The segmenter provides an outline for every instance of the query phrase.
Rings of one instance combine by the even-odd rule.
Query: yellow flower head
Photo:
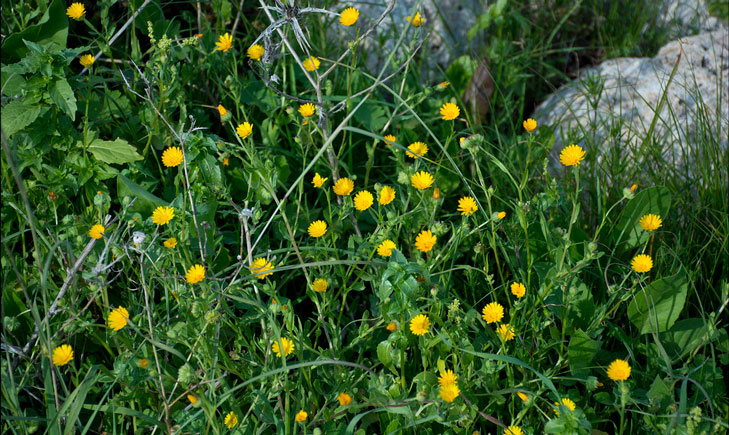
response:
[[[150,363],[149,359],[143,358],[138,361],[138,365],[139,367],[144,369],[148,367],[149,367]]]
[[[307,71],[311,72],[318,69],[320,65],[320,61],[318,58],[314,57],[308,57],[302,61],[304,67]]]
[[[124,328],[128,323],[129,318],[129,314],[127,310],[123,307],[118,307],[109,314],[107,319],[107,323],[108,327],[114,331],[118,331]]]
[[[515,335],[513,331],[513,327],[511,327],[509,323],[505,324],[501,324],[498,326],[496,331],[500,338],[504,341],[509,341],[515,338]]]
[[[89,231],[89,236],[94,239],[101,239],[105,231],[105,227],[100,224],[96,224],[92,226],[92,227]]]
[[[346,196],[350,195],[353,190],[354,182],[350,179],[345,177],[337,180],[333,187],[334,193],[341,196]]]
[[[524,121],[523,120],[523,125],[524,129],[528,132],[532,132],[533,131],[537,128],[537,124],[536,120],[530,118]]]
[[[387,205],[391,203],[394,199],[396,194],[395,189],[389,186],[383,186],[378,195],[378,201],[380,205]]]
[[[513,282],[510,287],[512,294],[519,298],[523,297],[525,295],[526,289],[525,285],[523,283]]]
[[[484,307],[482,311],[482,317],[488,324],[493,323],[501,321],[504,315],[504,310],[503,306],[496,302],[492,302]]]
[[[86,68],[87,68],[93,64],[95,60],[94,56],[90,54],[85,54],[80,57],[79,61],[82,66]]]
[[[317,278],[312,284],[312,289],[316,292],[321,293],[325,292],[328,288],[328,284],[326,280],[322,278]]]
[[[359,15],[359,11],[355,8],[351,7],[346,9],[341,13],[340,18],[340,23],[344,26],[351,26],[357,22]]]
[[[397,331],[397,325],[394,321],[390,321],[386,328],[386,329],[391,332],[394,332],[396,329]]]
[[[198,403],[199,399],[193,394],[187,394],[187,398],[192,405],[194,406]]]
[[[414,27],[420,27],[425,20],[424,19],[420,14],[419,12],[416,12],[415,16],[411,18],[410,16],[406,17],[406,20],[411,23]]]
[[[633,184],[630,188],[631,193],[634,193],[637,187],[637,184]]]
[[[643,254],[639,254],[633,258],[631,262],[631,266],[634,271],[638,273],[643,273],[648,272],[652,269],[653,265],[652,259],[649,255]]]
[[[222,117],[224,117],[228,112],[226,108],[220,104],[217,106],[218,112],[219,110],[219,115]]]
[[[67,8],[66,15],[69,17],[76,20],[80,20],[84,15],[86,11],[84,5],[81,3],[73,3]]]
[[[73,350],[70,345],[64,344],[54,349],[52,355],[52,361],[54,365],[58,366],[62,366],[70,362],[73,358]]]
[[[245,122],[243,123],[238,125],[237,129],[236,127],[236,132],[241,139],[245,139],[246,138],[251,134],[253,129],[251,124],[249,122]]]
[[[434,180],[431,174],[424,171],[420,171],[411,176],[411,183],[413,187],[420,190],[424,190],[432,186]]]
[[[218,41],[214,44],[217,46],[216,50],[226,52],[232,48],[233,40],[232,42],[232,37],[229,33],[225,33],[224,35],[219,36],[219,37]]]
[[[662,226],[662,218],[658,215],[652,214],[648,214],[640,217],[639,223],[643,230],[647,231],[652,232],[656,230]]]
[[[473,197],[467,196],[468,197],[463,197],[459,199],[458,204],[458,209],[461,213],[461,215],[465,216],[470,215],[476,212],[478,208],[475,201]]]
[[[169,167],[175,167],[182,163],[183,159],[183,154],[180,148],[175,146],[167,148],[162,155],[162,162],[164,166]]]
[[[264,257],[260,257],[253,260],[250,265],[249,269],[252,275],[257,275],[258,280],[263,280],[274,272],[268,272],[273,269],[274,265],[268,260]]]
[[[225,167],[229,166],[229,159],[228,157],[224,157],[222,163],[223,166]]]
[[[438,378],[438,382],[441,387],[443,387],[447,385],[456,384],[458,375],[457,377],[452,370],[448,369],[448,370],[443,371],[439,377]]]
[[[354,197],[354,205],[357,210],[362,211],[366,210],[371,207],[374,201],[374,197],[370,192],[365,190],[366,191],[361,191],[357,193]]]
[[[397,249],[396,245],[393,241],[388,239],[384,241],[378,246],[377,251],[378,255],[385,257],[387,257],[391,256],[392,252],[393,249]]]
[[[449,403],[454,401],[458,397],[460,390],[456,383],[440,387],[439,394],[442,400]]]
[[[346,406],[352,403],[352,399],[350,395],[346,393],[342,392],[338,395],[338,397],[337,398],[341,406]]]
[[[165,207],[159,206],[153,211],[152,218],[153,223],[160,225],[165,225],[169,223],[174,217],[174,209],[171,207]]]
[[[265,48],[258,44],[256,44],[248,48],[247,52],[247,56],[251,59],[256,61],[260,61],[265,52]]]
[[[195,284],[202,281],[205,277],[205,269],[202,265],[196,264],[189,269],[186,273],[186,282],[190,284]]]
[[[497,219],[501,220],[506,217],[506,212],[504,211],[500,211],[502,212],[498,212],[497,217]]]
[[[438,187],[434,188],[432,196],[433,199],[436,200],[440,199],[440,191]]]
[[[224,423],[229,429],[233,429],[238,423],[238,419],[236,415],[232,410],[231,412],[227,414],[224,420]]]
[[[177,246],[177,242],[176,238],[173,237],[168,239],[164,242],[164,246],[170,249],[172,249],[176,247]]]
[[[585,152],[580,146],[572,144],[564,148],[560,153],[560,162],[565,166],[574,166],[579,165],[584,158]]]
[[[460,114],[460,110],[457,105],[451,102],[449,102],[442,105],[440,109],[440,114],[442,115],[442,119],[448,121],[456,119]]]
[[[513,425],[509,426],[505,430],[503,435],[524,435],[524,433],[522,429],[517,426]]]
[[[406,151],[406,155],[411,158],[416,159],[425,156],[429,150],[426,144],[422,142],[415,142],[408,147],[408,151]]]
[[[287,356],[292,353],[295,347],[293,341],[286,337],[282,337],[279,345],[279,341],[275,341],[272,346],[272,349],[276,356],[280,358],[282,354],[281,350],[283,350],[284,355]]]
[[[321,220],[316,220],[311,223],[308,228],[308,233],[311,237],[318,238],[322,236],[326,233],[327,229],[327,223]]]
[[[312,183],[315,188],[320,188],[328,179],[328,177],[326,178],[321,177],[318,173],[315,173],[315,175],[313,178]]]
[[[528,399],[528,395],[522,392],[517,392],[517,396],[523,401],[521,402],[526,402]]]
[[[624,381],[628,379],[631,373],[631,367],[627,361],[620,359],[616,359],[609,365],[607,370],[607,374],[610,379],[614,381]]]
[[[307,413],[302,409],[296,414],[295,419],[298,422],[302,423],[307,420],[308,414],[309,413]]]
[[[554,411],[558,418],[560,416],[559,409],[559,405],[563,405],[573,411],[576,409],[575,403],[570,399],[568,398],[562,398],[560,402],[555,402],[555,406]]]
[[[307,104],[300,105],[298,109],[298,112],[304,117],[308,117],[312,116],[315,112],[315,106],[311,103],[305,103]]]
[[[396,137],[393,135],[385,135],[384,138],[388,146],[392,145],[396,143]]]
[[[410,329],[413,334],[418,336],[426,334],[428,332],[430,325],[430,319],[425,315],[421,314],[414,317],[410,322]]]
[[[425,253],[429,252],[433,247],[437,241],[437,237],[429,230],[422,230],[417,236],[415,245],[417,249]]]
[[[440,88],[443,89],[447,88],[450,84],[450,82],[449,81],[445,81],[438,84],[439,89]]]

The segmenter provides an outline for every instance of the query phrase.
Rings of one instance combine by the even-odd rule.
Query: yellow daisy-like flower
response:
[[[339,402],[341,406],[346,406],[352,403],[352,399],[350,395],[346,393],[342,392],[338,395],[337,399]]]
[[[138,361],[138,366],[141,368],[145,369],[150,366],[150,362],[148,359],[144,358],[143,358]]]
[[[523,125],[524,129],[528,132],[532,132],[533,131],[537,128],[537,121],[531,118],[526,119],[528,120],[523,121]]]
[[[397,325],[394,321],[390,321],[386,328],[386,329],[391,332],[394,332],[396,329],[397,331]]]
[[[631,372],[631,367],[627,361],[620,359],[616,359],[609,365],[607,370],[607,374],[610,379],[614,381],[623,381],[627,380],[630,376]]]
[[[232,410],[231,412],[227,414],[224,420],[224,423],[229,429],[233,429],[238,423],[238,419],[236,415]]]
[[[440,388],[439,394],[442,400],[449,403],[454,401],[458,397],[460,390],[456,384],[450,384]]]
[[[438,377],[438,382],[441,387],[448,386],[446,385],[456,384],[458,375],[457,377],[452,370],[448,369],[440,373],[442,374]]]
[[[229,159],[228,157],[224,157],[222,163],[223,166],[225,167],[229,166]]]
[[[341,196],[346,196],[350,195],[353,190],[354,182],[350,179],[345,177],[337,180],[333,187],[334,193]]]
[[[652,269],[653,265],[652,259],[649,255],[643,254],[639,254],[633,258],[631,262],[631,266],[634,271],[638,273],[644,273],[648,272]]]
[[[308,117],[312,116],[315,112],[316,108],[315,107],[312,103],[305,103],[307,104],[300,105],[298,109],[298,112],[304,117]]]
[[[315,175],[313,178],[312,183],[315,188],[319,188],[323,186],[323,185],[328,179],[328,177],[326,178],[321,177],[318,173],[315,173]]]
[[[560,162],[565,166],[574,166],[579,165],[584,158],[585,152],[580,146],[572,144],[564,148],[560,153]]]
[[[232,36],[228,33],[227,32],[223,35],[219,36],[219,37],[218,41],[214,44],[217,46],[216,50],[226,52],[232,48],[233,40],[232,41]]]
[[[416,12],[415,16],[411,18],[410,16],[406,17],[406,20],[411,23],[414,27],[420,27],[425,20],[424,19],[420,14],[419,12]]]
[[[440,109],[440,114],[442,115],[442,119],[448,121],[456,119],[460,114],[460,110],[456,104],[449,102],[442,105]]]
[[[425,315],[421,314],[414,317],[410,322],[410,329],[413,334],[418,336],[423,335],[429,332],[430,322],[429,318]]]
[[[414,188],[421,190],[425,190],[433,185],[434,180],[431,174],[424,171],[420,171],[411,176],[411,183]]]
[[[517,392],[517,396],[523,401],[521,402],[526,402],[528,399],[528,395],[522,392]]]
[[[421,142],[413,142],[408,148],[409,151],[406,151],[406,155],[411,158],[417,159],[426,155],[429,149],[425,143]]]
[[[523,297],[525,295],[526,289],[525,285],[523,283],[513,282],[510,287],[512,294],[519,298]]]
[[[205,269],[202,265],[197,264],[190,267],[190,269],[186,273],[186,282],[190,284],[195,284],[202,281],[205,277]]]
[[[194,394],[187,394],[187,396],[186,396],[189,401],[193,406],[197,405],[197,404],[199,400]]]
[[[470,215],[476,212],[478,208],[475,201],[473,197],[467,196],[468,197],[463,197],[459,199],[458,206],[457,210],[461,212],[461,215],[465,216]]]
[[[318,69],[320,65],[320,61],[318,58],[314,57],[308,57],[302,61],[302,63],[304,67],[307,71],[311,72]]]
[[[662,226],[662,218],[658,215],[652,214],[648,214],[640,217],[639,223],[643,230],[647,231],[652,232],[656,230]]]
[[[87,68],[93,64],[95,60],[94,56],[90,54],[85,54],[80,57],[79,61],[82,66],[86,68]]]
[[[501,324],[498,326],[496,331],[500,338],[504,341],[509,341],[515,338],[515,335],[513,331],[513,327],[511,327],[509,323],[505,324]]]
[[[281,337],[280,344],[276,340],[272,345],[272,349],[276,356],[280,358],[282,355],[282,349],[284,355],[287,356],[293,352],[295,348],[293,341],[285,337]]]
[[[69,17],[76,20],[80,20],[84,15],[86,11],[84,5],[81,3],[73,3],[67,8],[66,15]]]
[[[90,237],[94,239],[101,239],[105,231],[105,227],[103,225],[99,224],[94,224],[88,233]]]
[[[388,239],[384,241],[378,246],[377,251],[378,255],[385,257],[387,257],[391,256],[392,252],[393,249],[397,249],[396,245],[393,241]]]
[[[517,426],[513,425],[509,426],[505,430],[503,435],[524,435],[524,433],[522,429]]]
[[[295,419],[298,422],[303,423],[308,417],[308,413],[307,413],[302,409],[296,414]]]
[[[371,207],[374,202],[374,197],[370,192],[365,190],[366,191],[361,191],[356,194],[353,199],[354,201],[354,205],[357,210],[362,211],[366,210]]]
[[[324,235],[327,231],[327,223],[321,220],[316,220],[311,223],[308,228],[308,233],[311,237],[318,238]]]
[[[253,260],[250,265],[249,269],[252,275],[257,275],[258,280],[262,280],[269,276],[274,272],[268,272],[274,268],[274,265],[268,260],[264,257],[260,257]]]
[[[162,157],[162,163],[167,167],[175,167],[179,165],[183,162],[183,155],[182,150],[178,147],[169,147],[163,152]]]
[[[436,200],[440,199],[440,191],[438,187],[434,188],[432,196],[433,199]]]
[[[381,188],[381,189],[378,195],[378,201],[380,205],[387,205],[391,203],[394,199],[396,194],[395,189],[389,186],[385,186]]]
[[[322,278],[317,278],[312,284],[312,289],[316,292],[321,293],[326,292],[328,288],[328,284],[326,280]]]
[[[445,81],[438,84],[439,89],[440,88],[443,89],[447,88],[450,84],[450,82],[449,81]]]
[[[256,61],[260,61],[265,52],[265,48],[258,44],[256,44],[248,48],[247,52],[247,56],[251,59]]]
[[[220,104],[217,107],[220,117],[224,117],[228,112],[226,108]]]
[[[73,348],[69,345],[65,344],[54,348],[52,355],[52,361],[55,366],[61,366],[65,365],[70,362],[73,358]]]
[[[482,311],[482,318],[488,323],[495,323],[501,321],[504,315],[504,310],[503,306],[496,302],[492,302],[484,307]]]
[[[176,238],[173,237],[168,239],[164,242],[164,246],[170,249],[172,249],[176,247],[177,246],[177,242]]]
[[[637,187],[637,184],[633,184],[630,188],[631,193],[634,193]]]
[[[429,252],[433,247],[437,241],[437,237],[429,230],[422,230],[417,236],[415,245],[417,249],[425,253]]]
[[[576,408],[575,404],[571,399],[567,398],[562,398],[560,402],[555,402],[555,406],[554,410],[557,417],[561,416],[560,415],[559,410],[559,406],[562,405],[566,406],[568,408],[573,412]]]
[[[153,223],[159,225],[165,225],[169,223],[174,217],[174,209],[171,207],[165,207],[159,206],[153,211],[152,218]]]
[[[129,317],[129,313],[125,308],[120,306],[113,310],[109,315],[107,319],[107,323],[108,327],[114,331],[118,331],[124,328],[128,323]]]
[[[497,219],[501,220],[506,217],[506,212],[504,211],[500,211],[502,212],[498,212],[497,217]]]
[[[249,122],[245,122],[243,123],[238,125],[236,129],[236,131],[237,135],[242,138],[240,139],[245,139],[251,134],[253,129],[251,124]]]
[[[340,18],[340,23],[344,26],[351,26],[357,22],[359,15],[359,11],[355,8],[351,7],[346,9],[341,13]]]
[[[388,146],[396,143],[396,137],[393,135],[385,135],[384,138]]]

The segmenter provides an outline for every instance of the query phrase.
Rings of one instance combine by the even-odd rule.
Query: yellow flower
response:
[[[129,317],[129,313],[125,308],[120,306],[115,309],[110,313],[108,317],[107,322],[108,327],[114,331],[118,331],[124,328],[128,323]]]
[[[500,221],[501,220],[505,217],[506,217],[506,212],[504,211],[500,211],[502,212],[498,212],[497,217]]]
[[[217,46],[216,50],[226,52],[232,48],[232,36],[227,33],[227,32],[223,35],[219,36],[219,37],[218,41],[214,44]]]
[[[162,157],[162,163],[167,167],[175,167],[183,162],[183,153],[179,147],[169,147],[163,152]]]
[[[305,103],[307,104],[300,105],[298,111],[303,117],[308,117],[312,116],[315,112],[315,106],[311,103]]]
[[[315,173],[315,175],[313,178],[312,183],[315,188],[320,188],[328,179],[328,177],[326,178],[321,177],[318,173]]]
[[[342,196],[346,196],[350,195],[353,189],[354,185],[353,181],[350,179],[345,177],[337,180],[333,187],[333,191],[338,195]]]
[[[448,370],[443,371],[439,377],[438,378],[438,382],[441,387],[448,386],[446,385],[456,384],[457,378],[458,376],[454,374],[453,370],[448,369]]]
[[[517,426],[513,425],[506,428],[503,435],[524,435],[524,433],[522,429]]]
[[[256,61],[260,61],[265,52],[265,48],[258,44],[256,44],[248,48],[247,52],[247,56],[251,59]]]
[[[378,195],[378,201],[380,205],[387,205],[393,201],[396,193],[393,187],[387,186],[383,186]]]
[[[85,12],[85,6],[81,3],[74,3],[67,8],[66,15],[71,18],[76,20],[80,20],[84,16]]]
[[[440,109],[440,114],[442,115],[442,119],[448,121],[456,119],[460,114],[460,110],[456,104],[449,102],[442,105]]]
[[[366,191],[361,191],[357,193],[354,197],[354,205],[357,210],[362,211],[366,210],[371,207],[374,201],[374,197],[370,192],[365,190]]]
[[[378,255],[385,257],[387,257],[391,256],[392,252],[393,249],[397,249],[396,245],[393,241],[388,239],[384,241],[378,246],[377,251]]]
[[[648,214],[640,217],[639,223],[643,230],[647,231],[652,232],[656,230],[662,226],[662,218],[658,215],[652,214]]]
[[[430,173],[424,171],[420,171],[411,176],[411,183],[413,187],[420,190],[424,190],[432,186],[434,180]]]
[[[406,20],[411,23],[414,27],[420,27],[424,21],[424,19],[420,14],[419,12],[416,12],[415,16],[411,18],[410,16],[406,17]]]
[[[302,423],[307,419],[308,415],[308,413],[307,413],[302,409],[296,414],[295,419],[298,422]]]
[[[459,199],[458,205],[458,209],[461,213],[461,215],[465,216],[473,214],[478,208],[475,201],[473,197],[467,196],[468,197],[463,197]]]
[[[283,350],[284,355],[287,356],[292,353],[295,347],[294,343],[288,338],[282,336],[280,343],[277,341],[272,344],[272,349],[276,356],[280,358],[282,355],[281,350]]]
[[[231,412],[227,414],[224,420],[224,423],[229,429],[233,429],[238,423],[238,419],[236,415],[232,410]]]
[[[450,84],[450,82],[448,81],[443,81],[445,82],[441,82],[438,86],[442,89],[443,89],[447,88]]]
[[[229,166],[229,159],[228,157],[224,157],[222,163],[222,165],[226,167]]]
[[[628,362],[621,359],[616,359],[609,365],[607,370],[607,374],[610,379],[614,381],[624,381],[628,379],[631,373],[631,367]]]
[[[150,363],[149,359],[143,358],[138,361],[138,366],[143,369],[149,367]]]
[[[96,224],[92,226],[92,227],[89,231],[89,236],[94,239],[101,239],[105,231],[105,227],[100,224]]]
[[[432,249],[436,242],[437,238],[430,230],[423,230],[417,235],[415,244],[416,248],[425,253],[429,252]]]
[[[326,280],[322,278],[320,278],[315,280],[312,284],[312,288],[315,292],[322,293],[327,291],[328,285]]]
[[[80,57],[79,61],[82,66],[86,68],[87,68],[93,64],[95,60],[94,56],[90,54],[85,54]]]
[[[267,276],[272,275],[273,272],[267,272],[274,268],[274,265],[270,261],[263,257],[260,257],[253,260],[250,265],[249,269],[252,275],[256,275],[259,280],[264,280]]]
[[[251,124],[249,122],[245,122],[243,123],[238,125],[237,130],[236,128],[236,133],[243,139],[247,138],[252,132],[253,129]]]
[[[442,400],[449,403],[454,401],[458,396],[460,392],[459,387],[455,384],[450,384],[440,388],[439,394]]]
[[[54,349],[52,355],[52,361],[54,365],[58,366],[62,366],[70,362],[73,358],[73,351],[71,345],[64,344]]]
[[[432,196],[433,199],[436,200],[440,199],[440,191],[438,187],[434,188]]]
[[[338,395],[338,397],[337,398],[341,406],[346,406],[352,403],[352,399],[350,395],[346,393],[342,392]]]
[[[514,294],[517,298],[521,298],[525,295],[526,289],[525,285],[523,283],[513,282],[510,287],[512,294]]]
[[[312,237],[317,238],[322,236],[326,233],[327,229],[327,223],[321,220],[316,220],[311,223],[308,228],[308,234]]]
[[[384,138],[388,146],[396,143],[396,137],[393,135],[385,135]]]
[[[634,193],[637,187],[637,184],[633,184],[630,188],[631,193]]]
[[[532,132],[533,131],[537,128],[537,124],[536,120],[530,118],[524,121],[523,120],[523,125],[524,129],[528,132]]]
[[[196,264],[189,269],[186,273],[186,279],[187,283],[191,284],[195,284],[202,281],[205,277],[205,269],[202,265]]]
[[[560,415],[559,410],[559,406],[562,405],[566,406],[568,408],[573,412],[576,408],[575,404],[571,399],[567,398],[563,398],[562,397],[561,402],[555,402],[555,406],[554,410],[558,418]]]
[[[219,115],[222,117],[226,115],[228,112],[226,108],[220,104],[217,106],[218,112],[219,110]]]
[[[496,302],[485,305],[482,311],[482,317],[488,324],[498,322],[502,319],[504,315],[504,311],[503,306]]]
[[[411,158],[416,159],[420,157],[425,156],[429,150],[426,144],[422,142],[415,142],[409,146],[406,155]]]
[[[202,38],[203,34],[201,33],[199,33],[195,35],[195,38],[198,39]]]
[[[159,206],[153,211],[152,218],[153,223],[160,225],[165,225],[169,223],[174,217],[174,209],[171,207],[165,207]]]
[[[414,317],[410,322],[410,329],[413,334],[418,336],[426,334],[428,332],[430,325],[430,319],[425,315],[421,314]]]
[[[580,146],[572,144],[563,149],[560,153],[560,162],[565,166],[574,166],[579,165],[584,158],[585,152]]]
[[[314,57],[309,57],[305,59],[302,61],[304,67],[307,71],[311,72],[318,69],[320,65],[320,61],[318,58]]]
[[[511,327],[509,323],[505,324],[500,324],[497,329],[497,332],[500,338],[504,341],[509,341],[515,338],[515,335],[513,331],[513,327]]]
[[[652,258],[648,255],[644,254],[639,254],[632,259],[631,264],[632,269],[636,272],[641,273],[649,272],[653,266]]]
[[[187,398],[192,405],[194,406],[198,403],[199,399],[193,394],[187,394]]]
[[[341,13],[340,18],[340,23],[344,26],[352,26],[358,20],[359,12],[356,8],[351,7],[346,9]]]
[[[164,246],[171,249],[175,248],[177,245],[177,241],[175,237],[167,239],[164,243]]]
[[[397,331],[397,326],[395,322],[393,321],[392,321],[387,325],[386,329],[391,332],[394,332],[396,329]]]
[[[55,201],[59,198],[58,197],[52,190],[49,194],[49,199],[53,201]]]
[[[522,392],[517,392],[517,396],[524,402],[526,402],[528,399],[528,395]]]

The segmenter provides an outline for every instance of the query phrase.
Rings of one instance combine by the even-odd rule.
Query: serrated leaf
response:
[[[36,105],[27,105],[19,101],[13,101],[3,107],[1,121],[2,128],[6,135],[8,137],[20,131],[32,123],[38,116],[40,112],[40,106]]]
[[[660,332],[669,330],[677,320],[684,306],[688,287],[686,274],[682,271],[675,275],[655,281],[636,294],[628,307],[627,313],[630,320],[639,330],[642,335],[653,331]]]
[[[49,88],[49,94],[54,103],[70,117],[74,121],[77,108],[76,102],[76,98],[72,89],[66,79],[61,78],[55,81]]]
[[[123,139],[118,138],[113,141],[108,141],[97,139],[91,142],[87,148],[98,160],[111,164],[121,164],[141,160],[142,156],[137,153],[136,148]]]

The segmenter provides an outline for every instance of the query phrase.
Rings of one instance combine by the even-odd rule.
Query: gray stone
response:
[[[716,18],[710,15],[708,9],[708,3],[704,0],[664,0],[660,6],[660,14],[658,18],[658,25],[667,31],[669,40],[675,39],[686,36],[718,30],[727,24]]]

